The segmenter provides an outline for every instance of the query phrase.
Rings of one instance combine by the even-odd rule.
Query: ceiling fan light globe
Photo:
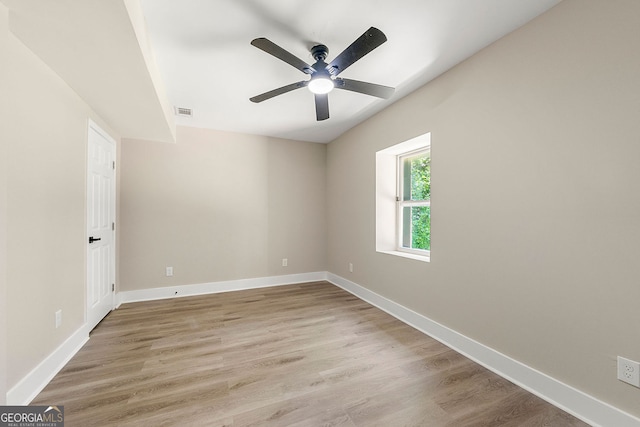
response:
[[[334,83],[332,79],[327,77],[320,77],[311,80],[308,85],[310,91],[315,94],[326,94],[332,91],[334,87]]]

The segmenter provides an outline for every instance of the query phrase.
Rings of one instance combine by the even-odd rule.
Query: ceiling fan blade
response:
[[[387,41],[387,39],[383,32],[374,27],[371,27],[333,60],[327,67],[327,69],[332,75],[337,76],[351,65],[370,52],[382,44]]]
[[[391,87],[349,79],[337,78],[335,81],[335,87],[339,89],[347,90],[364,94],[386,99],[390,98],[394,94],[395,89]]]
[[[289,52],[269,40],[265,38],[257,38],[251,41],[252,45],[272,55],[306,74],[311,74],[316,71],[313,67]]]
[[[269,91],[251,98],[249,99],[256,104],[282,94],[307,86],[308,82],[306,81],[302,81],[294,83]]]
[[[329,118],[329,113],[328,94],[315,94],[315,101],[317,121],[325,120]]]
[[[307,86],[308,81],[303,81],[291,84],[290,84],[256,96],[249,99],[254,103],[258,103],[279,95],[289,92],[293,90]],[[328,98],[327,94],[315,94],[316,114],[317,120],[320,121],[325,120],[329,118],[329,111]]]

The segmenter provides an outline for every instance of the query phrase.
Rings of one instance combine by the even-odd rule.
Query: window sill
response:
[[[378,250],[377,252],[385,254],[397,256],[411,259],[424,262],[430,262],[430,256],[419,255],[395,250]]]

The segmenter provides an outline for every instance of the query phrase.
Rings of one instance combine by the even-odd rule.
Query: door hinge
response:
[[[115,161],[113,161],[112,164],[113,169],[115,170]]]
[[[116,291],[115,290],[115,284],[112,284],[112,292]]]
[[[112,231],[116,230],[115,229],[115,224],[116,223],[112,222]]]

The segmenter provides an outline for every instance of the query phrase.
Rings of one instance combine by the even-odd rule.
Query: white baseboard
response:
[[[82,347],[89,339],[89,334],[90,330],[84,325],[75,332],[48,356],[30,372],[17,384],[8,391],[6,397],[7,405],[28,405],[46,386],[53,378]]]
[[[276,276],[265,277],[198,284],[163,287],[139,290],[119,292],[116,297],[117,302],[116,307],[124,303],[154,300],[216,293],[259,288],[320,281],[326,280],[328,273],[324,272],[317,272]]]
[[[554,405],[595,427],[640,427],[640,419],[635,417],[528,366],[430,319],[342,277],[327,272],[327,280],[395,317],[405,323],[430,336],[492,371]]]

